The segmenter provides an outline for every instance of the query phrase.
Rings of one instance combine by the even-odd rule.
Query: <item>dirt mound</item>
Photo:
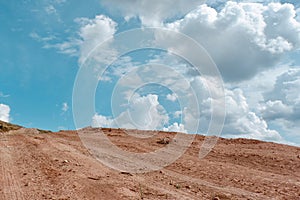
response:
[[[23,127],[16,125],[5,122],[4,122],[0,120],[0,132],[7,132],[13,130],[17,130]]]
[[[214,149],[203,160],[198,157],[201,144],[205,137],[198,135],[187,150],[180,158],[170,165],[160,170],[137,174],[114,170],[98,161],[85,147],[76,131],[61,131],[57,133],[46,133],[41,134],[31,130],[20,129],[12,134],[0,134],[0,200],[23,199],[128,199],[300,199],[300,148],[254,140],[238,139],[237,140],[220,138]],[[128,135],[126,131],[119,129],[94,129],[88,128],[89,133],[103,131],[113,144],[124,151],[136,153],[144,153],[156,151],[170,144],[178,142],[173,139],[175,133],[160,132],[149,138],[138,138]],[[149,135],[151,132],[131,130],[136,134]],[[120,162],[117,158],[114,162]]]

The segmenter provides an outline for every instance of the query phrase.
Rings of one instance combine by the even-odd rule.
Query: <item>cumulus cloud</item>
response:
[[[294,6],[291,4],[272,3],[265,5],[258,3],[240,3],[228,1],[220,11],[218,11],[206,5],[202,5],[185,16],[184,18],[164,25],[168,28],[182,32],[195,39],[208,51],[219,68],[224,79],[231,82],[240,81],[252,78],[259,72],[274,66],[280,61],[280,59],[285,53],[298,48],[300,44],[300,23],[296,19],[296,12]],[[183,43],[179,40],[177,44],[172,44],[175,46]]]
[[[241,89],[236,89],[232,90],[226,90],[226,119],[224,127],[223,134],[228,137],[241,137],[272,141],[282,142],[284,140],[279,133],[275,130],[269,129],[267,122],[261,117],[257,116],[257,114],[251,111],[249,107],[246,99]]]
[[[171,125],[167,127],[165,127],[164,126],[163,131],[173,132],[177,132],[186,133],[187,131],[185,129],[183,124],[179,124],[176,122]]]
[[[5,122],[9,122],[10,120],[10,108],[9,106],[4,104],[0,104],[0,120]]]
[[[277,131],[283,139],[282,142],[295,145],[295,144],[300,145],[300,136],[299,132],[300,128],[300,121],[295,117],[297,112],[297,95],[300,87],[295,84],[290,86],[291,88],[295,88],[295,90],[287,89],[288,85],[287,82],[291,81],[295,83],[297,82],[297,70],[289,64],[284,64],[274,69],[265,71],[260,73],[252,79],[245,81],[234,86],[242,89],[247,101],[249,109],[266,122],[269,128]],[[286,100],[286,96],[293,96],[289,101]],[[231,88],[234,87],[230,84],[226,84]]]
[[[97,114],[93,116],[93,121],[92,126],[101,127],[113,127],[130,128],[148,130],[162,130],[165,124],[167,124],[169,119],[168,115],[160,104],[158,100],[158,96],[153,94],[149,94],[146,96],[141,96],[137,94],[134,94],[130,101],[126,110],[118,114],[114,119]]]
[[[105,116],[96,114],[93,116],[92,122],[92,126],[95,127],[101,127],[105,128],[114,127],[114,126],[113,122],[115,121]]]
[[[299,20],[296,16],[296,10],[292,4],[258,2],[262,3],[246,3],[229,1],[217,9],[202,4],[198,1],[174,0],[157,1],[141,0],[122,1],[118,0],[102,0],[102,4],[117,10],[128,20],[133,17],[138,17],[141,21],[143,26],[160,26],[184,33],[196,40],[209,52],[227,83],[226,97],[226,105],[227,115],[222,135],[229,137],[244,137],[275,141],[284,141],[283,137],[268,124],[275,122],[280,124],[283,130],[299,130],[300,97],[299,70],[293,69],[286,73],[278,72],[267,72],[269,76],[263,75],[258,78],[252,78],[268,69],[273,69],[285,54],[300,47],[300,25]],[[167,130],[172,131],[189,132],[199,119],[200,126],[206,128],[211,117],[211,103],[222,98],[220,88],[214,87],[214,81],[199,74],[188,68],[186,63],[179,63],[169,55],[150,60],[148,64],[165,63],[180,74],[187,76],[184,83],[175,72],[174,77],[166,78],[161,76],[161,82],[184,91],[191,87],[195,87],[199,102],[201,109],[200,120],[197,112],[193,114],[193,110],[186,107],[190,100],[186,98],[182,110],[174,113],[174,117],[183,117],[183,123],[177,123],[169,124],[169,117],[160,104],[157,95],[150,94],[146,96],[134,95],[124,111],[119,112],[113,117],[108,117],[98,114],[93,116],[93,126]],[[117,30],[117,23],[105,15],[99,15],[92,19],[84,18],[75,19],[81,26],[78,32],[78,37],[52,47],[57,48],[61,52],[78,56],[80,65],[94,48],[106,40],[113,37]],[[159,77],[163,74],[173,75],[167,70],[158,69],[157,76],[150,73],[142,76],[137,73],[122,79],[119,83],[131,89],[146,79]],[[128,56],[124,56],[111,71],[113,76],[121,77],[136,66]],[[96,59],[101,59],[101,63],[110,63],[118,50],[109,45],[94,54]],[[184,42],[178,40],[173,43],[168,43],[169,35],[157,39],[157,42],[166,43],[166,49],[171,49],[177,47],[184,47]],[[171,101],[176,101],[177,95],[167,93],[166,98]],[[112,81],[110,74],[99,77],[101,81]],[[191,48],[181,48],[188,53],[193,54]],[[239,82],[240,89],[233,86],[232,82]],[[213,85],[210,95],[207,89],[207,85]],[[119,94],[127,97],[130,92]],[[217,109],[221,110],[223,105],[219,104]],[[33,34],[31,36],[38,39],[37,35]],[[280,74],[276,81],[275,77]],[[245,87],[248,83],[250,88]],[[106,58],[108,62],[103,62]],[[260,91],[255,91],[259,87]]]
[[[76,22],[80,24],[81,26],[79,33],[80,39],[79,45],[80,47],[80,55],[79,62],[82,63],[93,49],[98,45],[111,38],[112,38],[116,31],[116,29],[117,23],[108,17],[103,15],[99,15],[94,18],[95,19],[82,18],[78,18],[77,17]],[[113,56],[108,53],[108,54],[104,56]]]
[[[300,68],[291,68],[286,72],[277,77],[274,87],[271,91],[264,93],[264,101],[267,103],[262,103],[261,110],[262,114],[269,123],[281,128],[288,137],[293,138],[294,142],[300,143],[300,136],[299,132],[300,128],[300,92]]]
[[[174,17],[180,17],[192,10],[199,5],[205,1],[203,0],[163,0],[165,1],[157,0],[150,0],[152,1],[146,0],[102,0],[101,3],[113,12],[118,11],[124,16],[126,20],[128,20],[133,17],[139,17],[143,25],[150,26],[157,26],[161,25],[161,23],[167,19],[170,19]]]
[[[204,84],[206,80],[201,77],[195,77],[192,83],[193,87],[198,89],[198,98],[201,100],[200,105],[201,110],[200,117],[200,124],[198,132],[202,134],[205,134],[208,128],[211,118],[211,112],[219,112],[225,109],[226,113],[226,117],[221,136],[224,137],[238,138],[240,137],[257,139],[270,141],[283,142],[284,140],[278,132],[269,128],[267,122],[252,109],[249,105],[245,96],[241,88],[225,89],[225,106],[218,103],[218,98],[214,99],[212,98]],[[212,101],[216,102],[215,107],[212,107]],[[208,85],[213,84],[213,82],[209,82]],[[217,95],[219,93],[216,91]]]
[[[174,93],[170,94],[167,94],[166,98],[170,101],[174,102],[175,100],[176,102],[177,97],[178,96]]]
[[[94,125],[98,121],[98,126],[108,126],[128,128],[153,129],[156,130],[158,129],[168,131],[185,132],[194,133],[194,126],[200,121],[199,133],[206,133],[211,119],[212,112],[221,112],[216,116],[221,116],[222,110],[226,109],[226,119],[222,135],[226,137],[241,137],[280,142],[285,141],[276,130],[271,129],[266,121],[249,107],[247,100],[242,90],[237,88],[233,89],[226,89],[225,99],[225,109],[223,103],[218,103],[222,96],[221,88],[216,87],[214,81],[214,77],[197,76],[192,78],[185,78],[188,83],[188,87],[192,87],[196,92],[198,102],[188,102],[192,105],[191,109],[186,102],[181,111],[174,112],[177,117],[183,116],[183,123],[175,123],[167,125],[168,120],[168,115],[158,109],[159,101],[158,103],[156,94],[143,97],[137,95],[130,103],[129,111],[123,112],[115,118],[113,119],[97,115],[94,116]],[[200,113],[194,113],[195,106],[200,106]],[[150,125],[153,118],[160,119]],[[216,103],[214,109],[212,105],[213,100]],[[176,96],[169,93],[169,98],[175,100],[170,96]],[[185,93],[185,97],[192,95]],[[164,127],[163,125],[162,121],[164,121],[166,125]],[[134,124],[128,120],[134,121]],[[154,109],[150,109],[152,105]],[[211,90],[208,90],[209,86]],[[132,118],[133,116],[137,118]]]
[[[296,105],[300,103],[300,92],[299,94],[300,88],[300,69],[298,68],[290,68],[288,71],[277,77],[276,83],[275,84],[273,90],[265,94],[265,99],[268,100],[281,100],[284,104],[291,105]]]
[[[278,100],[274,100],[276,101],[267,101],[263,107],[262,106],[261,110],[263,114],[264,119],[269,120],[273,120],[279,118],[288,118],[293,112],[293,110],[291,106],[287,105],[285,105],[282,101]]]

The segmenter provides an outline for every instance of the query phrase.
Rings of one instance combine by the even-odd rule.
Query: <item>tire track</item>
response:
[[[3,195],[0,199],[7,200],[23,200],[24,198],[20,184],[19,180],[16,177],[16,171],[17,173],[16,167],[14,163],[12,155],[12,151],[13,147],[9,145],[9,139],[10,138],[5,135],[1,135],[0,138],[0,158],[1,174],[3,175],[1,179],[1,190]]]

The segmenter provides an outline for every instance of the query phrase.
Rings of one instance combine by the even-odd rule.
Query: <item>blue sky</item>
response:
[[[245,137],[296,145],[300,145],[300,71],[299,67],[300,27],[300,6],[298,1],[208,1],[182,0],[148,1],[91,0],[87,2],[74,0],[52,0],[28,1],[2,1],[0,16],[1,27],[0,32],[0,119],[25,126],[53,130],[78,128],[74,122],[74,114],[72,109],[74,86],[80,68],[84,68],[88,60],[93,60],[100,48],[107,51],[112,62],[106,64],[100,55],[100,61],[93,64],[92,69],[107,68],[100,78],[95,93],[95,112],[85,121],[84,125],[167,130],[173,131],[194,132],[191,123],[195,119],[200,125],[195,132],[205,134],[208,128],[212,102],[217,102],[224,97],[226,105],[216,104],[215,110],[226,106],[226,114],[222,137]],[[164,49],[142,49],[114,58],[121,49],[113,42],[118,41],[118,34],[129,29],[153,27],[175,31],[190,37],[205,49],[216,65],[221,74],[224,90],[213,97],[211,93],[218,90],[213,78],[196,72],[189,60],[171,53],[170,49],[185,47],[185,41],[171,39],[173,35],[165,35],[153,39]],[[131,84],[140,84],[137,80],[147,80],[155,77],[159,84],[149,84],[135,88]],[[198,101],[196,105],[199,111],[184,96],[189,96],[194,89]],[[151,73],[145,70],[158,69],[157,63],[168,67],[169,72],[162,69]],[[193,49],[183,48],[181,52],[192,57]],[[112,43],[101,44],[111,37]],[[167,75],[174,78],[167,83]],[[185,82],[190,86],[185,88]],[[118,94],[112,96],[116,90]]]

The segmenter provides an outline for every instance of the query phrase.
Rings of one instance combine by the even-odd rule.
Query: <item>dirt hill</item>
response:
[[[17,130],[23,127],[16,125],[5,122],[4,122],[0,120],[0,133],[2,132],[6,132],[12,130]]]
[[[22,199],[26,200],[41,199],[163,199],[293,199],[300,199],[300,148],[278,144],[244,139],[219,139],[217,144],[211,152],[203,159],[199,159],[198,154],[204,137],[198,135],[183,156],[170,165],[160,170],[140,174],[117,171],[110,168],[95,159],[83,144],[76,131],[61,131],[56,133],[46,132],[35,129],[27,129],[1,122],[0,147],[0,200],[7,200]],[[140,153],[152,152],[162,148],[169,143],[177,142],[173,140],[175,133],[160,132],[151,138],[138,138],[125,134],[131,131],[137,134],[148,134],[149,132],[141,131],[114,129],[88,129],[89,133],[103,131],[113,144],[126,151]]]

